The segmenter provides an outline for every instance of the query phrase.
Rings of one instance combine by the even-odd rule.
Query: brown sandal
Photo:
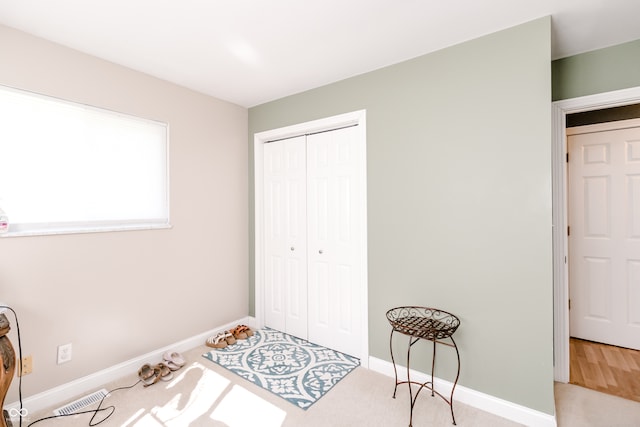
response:
[[[216,348],[220,348],[218,349],[224,348],[229,344],[226,340],[226,334],[222,333],[219,333],[215,336],[209,337],[206,341],[206,345],[209,347]]]
[[[245,332],[249,337],[254,335],[254,331],[253,333],[252,329],[245,325],[240,325],[241,328],[243,328],[243,332]]]
[[[169,366],[162,362],[153,367],[158,369],[160,374],[159,376],[161,380],[165,381],[169,381],[173,378],[173,374]]]
[[[249,337],[248,336],[245,330],[239,325],[240,326],[238,326],[230,331],[236,339],[246,339]]]
[[[236,343],[237,342],[236,339],[233,334],[229,331],[224,331],[224,333],[225,339],[228,345],[232,345]]]
[[[150,364],[145,364],[138,370],[138,375],[140,379],[144,384],[144,388],[154,384],[160,380],[161,375],[161,371],[157,366],[152,368]]]

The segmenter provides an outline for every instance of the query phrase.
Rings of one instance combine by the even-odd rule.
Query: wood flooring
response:
[[[605,393],[640,402],[640,351],[634,350],[572,338],[570,338],[570,383]]]

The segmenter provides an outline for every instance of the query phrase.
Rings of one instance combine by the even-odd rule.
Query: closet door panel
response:
[[[310,307],[315,319],[316,328],[328,329],[331,326],[329,320],[331,315],[330,302],[331,304],[328,284],[330,268],[328,263],[324,262],[316,262],[311,270],[311,274],[309,278],[310,300]]]
[[[356,174],[357,169],[355,151],[357,144],[357,132],[355,128],[346,128],[307,136],[308,258],[309,280],[309,340],[350,354],[359,354],[360,315],[359,304],[355,304],[361,285],[358,270],[359,257],[358,248],[359,239],[356,221],[358,214],[356,205],[353,201],[354,192],[359,191]]]
[[[264,152],[264,181],[265,279],[265,321],[267,326],[307,339],[307,265],[306,176],[306,152],[304,136],[265,144]]]

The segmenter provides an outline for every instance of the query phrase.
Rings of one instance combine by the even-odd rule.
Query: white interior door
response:
[[[640,127],[601,131],[598,127],[590,126],[583,129],[591,132],[568,135],[569,163],[568,167],[569,193],[569,275],[571,308],[570,313],[570,336],[629,348],[640,349]]]
[[[264,144],[264,224],[265,242],[264,253],[265,321],[268,326],[307,340],[307,301],[306,180],[306,154],[305,136]]]
[[[361,293],[362,280],[360,276],[360,229],[357,222],[360,217],[359,207],[354,197],[362,189],[358,181],[358,134],[355,126],[307,136],[308,223],[309,341],[353,355],[360,354],[361,315],[358,297]]]

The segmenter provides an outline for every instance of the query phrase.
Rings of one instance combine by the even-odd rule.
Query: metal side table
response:
[[[450,407],[453,423],[456,425],[453,407],[453,396],[460,372],[460,355],[456,344],[452,336],[460,324],[459,319],[454,315],[445,311],[433,308],[410,306],[393,308],[386,313],[387,318],[392,327],[390,338],[390,349],[396,381],[393,397],[395,399],[398,385],[407,383],[409,388],[410,404],[410,413],[409,426],[411,427],[413,411],[418,396],[424,387],[430,390],[432,396],[439,395]],[[442,344],[454,348],[457,356],[457,372],[450,396],[446,397],[435,390],[433,381],[436,355],[436,344]],[[431,372],[431,380],[423,383],[411,380],[410,373],[410,359],[411,347],[421,339],[431,341],[433,345],[433,350]],[[398,381],[398,375],[392,347],[394,331],[409,336],[409,343],[407,351],[407,381]],[[419,385],[414,397],[412,384]]]

